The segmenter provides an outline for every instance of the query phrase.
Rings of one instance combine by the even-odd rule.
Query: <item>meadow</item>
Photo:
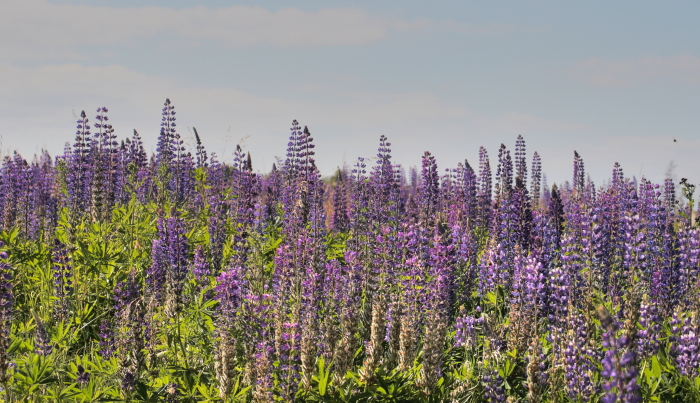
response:
[[[425,151],[419,168],[407,169],[392,162],[390,141],[382,135],[376,155],[341,168],[331,177],[322,178],[313,160],[316,152],[310,131],[293,121],[286,154],[267,174],[255,173],[252,156],[238,147],[231,163],[221,164],[196,133],[197,146],[189,151],[177,130],[175,109],[168,99],[164,104],[156,154],[148,156],[138,133],[119,139],[102,107],[93,117],[82,112],[74,138],[61,156],[38,155],[30,162],[17,153],[4,158],[0,172],[0,397],[8,402],[457,402],[700,402],[699,231],[694,215],[694,186],[684,181],[659,184],[626,176],[617,163],[610,177],[597,185],[586,175],[583,158],[574,151],[571,181],[547,186],[538,153],[528,153],[524,139],[519,135],[512,150],[502,144],[493,160],[482,146],[478,159],[440,170],[434,157]]]

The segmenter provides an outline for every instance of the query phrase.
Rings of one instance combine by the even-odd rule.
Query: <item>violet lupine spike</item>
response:
[[[218,325],[222,328],[224,332],[230,332],[235,326],[235,322],[238,318],[239,312],[244,302],[247,286],[242,267],[234,267],[226,271],[222,272],[217,278],[215,289],[215,298],[218,302],[217,310],[218,314]]]
[[[166,240],[160,238],[165,234],[161,234],[159,238],[154,240],[152,244],[151,260],[152,260],[151,266],[147,269],[145,278],[147,291],[150,298],[158,302],[162,302],[164,299],[164,294],[166,283],[166,273],[168,268],[167,245]]]
[[[542,178],[541,163],[541,159],[537,151],[535,151],[532,158],[531,175],[530,192],[532,199],[532,205],[533,209],[539,209],[540,207],[541,191],[543,183]],[[546,185],[543,187],[546,188]]]
[[[230,212],[236,231],[233,237],[233,255],[232,259],[235,264],[244,265],[248,259],[249,247],[247,238],[249,233],[253,231],[253,227],[255,219],[255,210],[256,200],[260,190],[258,176],[252,172],[252,168],[249,169],[250,163],[250,155],[246,156],[240,146],[237,146],[234,156],[231,188],[233,194],[233,198],[230,202]]]
[[[254,356],[253,365],[254,378],[255,382],[253,386],[252,397],[252,401],[256,403],[263,403],[275,401],[274,389],[273,364],[272,354],[274,349],[268,345],[264,340],[257,343]]]
[[[203,245],[198,245],[195,251],[192,267],[193,274],[195,278],[201,285],[205,285],[208,283],[211,272],[208,261],[207,261]]]
[[[583,160],[576,150],[574,153],[574,160],[573,189],[577,195],[582,195],[584,191],[585,187],[585,173],[584,164]]]
[[[480,327],[483,322],[483,317],[474,317],[464,314],[466,315],[457,317],[455,327],[456,330],[454,342],[455,347],[460,347],[469,351],[478,347],[477,340],[477,328]]]
[[[129,189],[124,194],[123,204],[127,202],[127,197],[130,196],[129,192],[133,192],[139,201],[146,204],[147,198],[147,194],[152,178],[149,174],[148,163],[148,156],[144,149],[143,142],[138,132],[134,129],[131,139],[126,139],[125,144],[125,148],[122,156],[125,172],[125,176],[122,182],[124,186],[128,185]]]
[[[66,178],[66,184],[69,204],[74,211],[85,211],[89,203],[89,196],[91,180],[92,152],[92,142],[89,121],[84,111],[81,111],[81,117],[77,122],[77,128],[75,142],[71,151]]]
[[[296,119],[291,129],[291,134],[287,150],[287,156],[284,166],[284,173],[285,185],[282,197],[282,204],[284,215],[285,230],[292,238],[296,235],[295,231],[299,228],[305,227],[307,223],[311,223],[312,236],[319,237],[321,229],[325,227],[325,217],[322,203],[324,187],[313,157],[315,154],[313,140],[307,127],[302,131]]]
[[[0,199],[2,202],[2,228],[8,231],[15,223],[16,210],[12,207],[17,204],[18,191],[16,183],[16,179],[14,165],[14,160],[9,156],[4,156],[0,175],[2,178],[0,185],[2,192],[0,192]]]
[[[455,274],[455,291],[456,295],[455,306],[459,306],[463,304],[470,298],[475,286],[478,272],[478,251],[479,247],[474,235],[468,228],[463,229],[458,225],[452,226],[452,243],[455,249],[455,258],[456,268],[461,268]]]
[[[93,136],[92,169],[91,198],[91,211],[95,220],[102,221],[107,219],[114,203],[117,190],[114,186],[118,184],[118,145],[114,131],[107,114],[108,111],[106,107],[99,107],[97,111],[94,124],[95,132]]]
[[[526,152],[526,148],[525,141],[522,135],[518,135],[516,141],[514,158],[515,160],[514,164],[515,166],[515,177],[520,178],[524,185],[527,183],[527,173]]]
[[[642,359],[655,355],[660,347],[661,327],[662,319],[659,313],[658,304],[650,301],[649,296],[645,294],[644,299],[640,305],[640,311],[639,326],[642,328],[637,332],[636,339],[638,356]]]
[[[343,292],[339,294],[340,300],[338,303],[340,310],[338,314],[340,322],[340,338],[333,357],[333,364],[335,373],[334,380],[339,384],[344,380],[347,373],[351,368],[354,356],[357,349],[356,337],[355,336],[359,323],[359,313],[361,305],[361,296],[362,292],[361,285],[361,274],[362,268],[355,252],[348,250],[345,254],[344,259],[346,263],[346,269],[342,274],[339,286],[341,286]]]
[[[177,215],[173,215],[167,219],[165,223],[160,224],[165,227],[166,236],[163,240],[167,243],[167,262],[168,264],[166,272],[166,312],[172,315],[182,310],[183,299],[182,299],[184,283],[188,272],[188,250],[185,223],[183,219]]]
[[[77,375],[76,380],[78,384],[83,385],[87,384],[90,380],[90,373],[86,371],[84,367],[81,364],[77,365]]]
[[[671,354],[681,375],[691,378],[695,378],[700,372],[700,328],[696,314],[684,315],[674,312],[669,324],[671,328]]]
[[[478,206],[478,180],[473,168],[470,165],[467,160],[465,160],[464,167],[464,196],[467,216],[471,223],[475,224],[479,213]]]
[[[600,307],[598,312],[604,332],[602,338],[602,346],[606,349],[602,364],[603,370],[600,375],[608,379],[603,384],[603,389],[607,394],[600,400],[605,403],[638,403],[642,401],[637,380],[638,371],[635,365],[635,351],[633,346],[634,342],[628,335],[618,335],[619,326],[604,308]]]
[[[156,166],[166,165],[169,169],[175,157],[175,148],[176,120],[174,108],[169,99],[166,99],[162,112],[161,130],[158,139],[156,151]]]
[[[398,235],[405,240],[405,255],[402,259],[400,278],[402,293],[400,302],[402,306],[403,313],[401,317],[399,340],[398,368],[404,370],[413,366],[420,340],[422,326],[425,321],[421,311],[423,304],[423,291],[426,287],[426,281],[423,269],[429,259],[429,240],[426,229],[422,226],[409,226],[401,230]]]
[[[51,340],[43,321],[37,317],[35,317],[36,326],[35,343],[35,353],[41,356],[45,357],[50,355],[53,351],[53,345],[51,344]]]
[[[308,200],[309,208],[309,223],[311,231],[311,234],[314,238],[319,239],[323,237],[326,231],[326,214],[324,206],[324,200],[325,186],[318,169],[313,162],[312,164],[312,168],[309,174],[309,196]]]
[[[563,350],[565,367],[566,388],[570,398],[576,401],[589,401],[594,392],[593,376],[594,366],[593,362],[594,354],[587,344],[588,338],[584,321],[582,315],[578,313],[570,313],[568,320],[568,331],[565,338],[565,345]]]
[[[206,150],[204,146],[201,141],[200,137],[196,129],[193,126],[193,131],[195,135],[196,145],[196,168],[204,168],[208,167],[208,159]]]
[[[393,228],[397,225],[399,201],[398,183],[395,170],[391,160],[391,145],[386,136],[381,135],[377,155],[377,162],[375,166],[371,171],[369,180],[371,196],[370,201],[370,220],[371,224],[370,228],[375,235],[379,232],[381,228],[387,225]]]
[[[333,209],[331,219],[331,228],[339,232],[344,232],[348,230],[349,226],[348,208],[347,197],[346,183],[343,177],[343,174],[339,168],[336,174],[336,183],[333,190]]]
[[[484,398],[486,402],[493,403],[497,403],[506,402],[506,397],[502,385],[504,380],[494,368],[489,368],[484,370],[482,377],[482,382],[484,386]]]
[[[214,365],[214,370],[216,378],[219,383],[219,390],[222,398],[227,399],[235,381],[236,371],[236,346],[237,342],[234,331],[243,324],[252,325],[254,321],[246,321],[239,315],[246,300],[247,282],[244,277],[243,269],[239,267],[235,267],[221,273],[216,279],[215,298],[218,302],[216,322],[217,347]],[[253,339],[253,334],[244,330],[243,334]]]
[[[342,292],[345,292],[343,278],[343,268],[341,263],[338,259],[334,259],[329,262],[325,263],[325,267],[322,272],[320,290],[320,306],[318,315],[321,319],[319,322],[320,342],[318,343],[319,355],[330,362],[335,351],[341,334],[340,328],[340,321],[341,309],[340,305]]]
[[[523,181],[518,177],[516,180],[516,185],[513,191],[511,201],[511,206],[515,228],[515,242],[524,251],[529,251],[531,247],[531,234],[533,222],[532,209],[530,196]]]
[[[422,219],[427,223],[431,220],[433,220],[438,209],[440,188],[436,162],[434,157],[427,150],[422,157],[421,184],[418,191],[420,202]]]
[[[301,381],[304,389],[309,390],[312,386],[312,378],[316,371],[316,360],[318,348],[319,336],[319,329],[321,302],[322,282],[321,275],[317,273],[314,267],[310,265],[306,270],[305,278],[302,282],[302,296],[300,309],[301,323],[301,345],[299,351],[301,366]]]
[[[513,284],[513,290],[511,294],[511,307],[510,311],[511,319],[511,325],[509,341],[512,345],[518,348],[518,351],[524,351],[528,345],[528,340],[537,335],[538,321],[542,304],[541,297],[544,290],[544,277],[542,273],[542,269],[541,262],[534,258],[525,258],[521,256],[516,256]]]
[[[98,354],[104,358],[108,359],[112,357],[115,352],[114,344],[115,340],[113,329],[111,321],[107,319],[103,319],[100,323],[98,337],[99,335],[99,344],[100,348]]]
[[[514,171],[513,161],[511,156],[510,149],[509,151],[503,143],[499,149],[497,170],[496,177],[496,197],[501,199],[506,198],[512,190],[513,187]]]

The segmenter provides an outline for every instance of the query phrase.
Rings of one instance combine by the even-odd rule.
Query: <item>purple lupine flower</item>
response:
[[[215,288],[216,300],[219,302],[217,310],[221,318],[225,318],[229,324],[226,326],[231,326],[233,321],[237,316],[243,302],[246,289],[247,283],[243,275],[243,269],[240,267],[235,267],[223,272],[217,277],[217,284]]]
[[[575,306],[580,307],[584,300],[584,296],[591,292],[594,285],[592,278],[592,272],[589,272],[587,276],[582,275],[584,268],[591,265],[590,259],[592,251],[591,215],[583,204],[572,202],[567,205],[569,209],[566,214],[567,220],[567,227],[561,243],[561,260],[564,270],[568,271],[571,284],[571,300]]]
[[[114,344],[115,340],[111,321],[107,319],[103,319],[100,324],[98,336],[99,338],[99,344],[100,348],[98,352],[101,356],[105,358],[111,358],[115,351]]]
[[[539,339],[533,338],[529,345],[526,360],[526,367],[528,392],[527,397],[529,401],[534,402],[541,401],[549,379],[547,357],[544,353]]]
[[[339,260],[334,259],[325,264],[325,269],[321,277],[320,294],[320,311],[318,315],[323,320],[319,320],[320,341],[318,344],[320,355],[329,362],[337,351],[338,343],[342,333],[340,328],[342,319],[340,302],[342,294],[349,291],[345,287],[345,283],[343,277],[343,265]]]
[[[2,212],[2,227],[4,230],[8,230],[15,225],[16,217],[17,212],[15,208],[18,202],[18,190],[16,173],[14,160],[9,156],[4,156],[0,176],[2,177],[0,197]]]
[[[176,120],[174,108],[169,99],[166,99],[162,112],[161,130],[158,139],[156,154],[156,165],[159,166],[166,165],[169,169],[175,157],[175,150]]]
[[[535,151],[532,158],[532,162],[531,171],[532,175],[530,187],[530,192],[532,199],[532,207],[535,209],[540,209],[540,203],[542,182],[541,159],[537,151]],[[543,187],[546,189],[546,186]]]
[[[457,317],[455,326],[456,330],[455,339],[455,347],[461,347],[469,350],[477,347],[477,327],[483,323],[483,317],[473,317],[465,314],[465,315]]]
[[[299,353],[300,357],[301,381],[304,389],[309,390],[312,386],[312,378],[316,371],[315,362],[317,354],[319,339],[319,325],[320,319],[319,312],[321,308],[322,277],[311,264],[306,269],[305,279],[302,282],[302,294],[300,310],[301,344]]]
[[[181,310],[183,301],[182,298],[184,283],[188,270],[188,261],[187,257],[188,251],[185,223],[182,218],[174,214],[166,220],[159,220],[159,231],[161,238],[167,245],[167,267],[165,275],[166,285],[166,310],[172,314]]]
[[[114,305],[115,317],[120,320],[125,318],[129,313],[132,304],[141,297],[141,289],[136,277],[136,273],[132,270],[126,280],[120,282],[115,286],[113,299]]]
[[[255,403],[260,403],[271,402],[275,400],[273,393],[274,387],[274,380],[272,372],[272,360],[271,355],[275,350],[264,341],[257,342],[253,363],[255,384],[253,386],[252,396]]]
[[[42,356],[48,356],[52,354],[53,348],[50,337],[42,320],[35,316],[36,327],[35,342],[35,353]]]
[[[333,209],[331,219],[331,228],[336,231],[341,232],[347,231],[349,227],[349,222],[346,183],[340,169],[338,169],[336,176],[336,183],[333,190]]]
[[[28,225],[28,231],[26,235],[29,239],[36,240],[40,239],[44,234],[49,234],[53,233],[58,217],[58,196],[55,191],[56,187],[56,174],[57,167],[54,166],[51,156],[44,150],[39,158],[35,155],[34,160],[29,168],[27,180],[28,186],[26,194],[30,207],[26,212],[30,215]],[[0,206],[3,204],[0,199]]]
[[[502,386],[503,382],[502,378],[495,369],[490,368],[484,371],[482,377],[482,382],[484,386],[484,400],[490,403],[505,402],[506,398],[505,393]]]
[[[146,272],[146,282],[147,292],[150,297],[156,301],[161,302],[163,301],[166,282],[166,275],[168,267],[167,242],[165,239],[159,239],[165,235],[161,233],[158,238],[153,241],[152,246],[151,258],[152,262],[151,265]]]
[[[548,282],[550,293],[548,311],[549,315],[548,319],[550,330],[548,336],[549,341],[554,345],[558,345],[563,350],[564,340],[567,324],[567,318],[569,314],[571,286],[568,271],[564,270],[559,264],[550,267]]]
[[[670,322],[672,338],[671,354],[680,373],[692,379],[698,375],[700,368],[700,343],[699,339],[700,333],[697,317],[692,315],[681,315],[675,312]]]
[[[285,231],[293,235],[295,230],[302,227],[311,222],[312,236],[319,237],[321,231],[325,226],[325,216],[322,203],[324,187],[313,157],[315,154],[313,140],[307,127],[302,131],[297,121],[294,119],[288,146],[284,169],[285,186],[282,201],[285,221]]]
[[[125,204],[132,191],[140,202],[145,203],[148,195],[148,190],[151,184],[152,178],[149,174],[148,165],[148,157],[145,151],[142,140],[138,132],[135,129],[131,139],[126,139],[125,144],[125,148],[122,154],[122,158],[125,172],[122,184],[130,186],[128,191],[123,191],[123,197],[122,202]]]
[[[419,205],[421,209],[421,214],[422,220],[428,224],[433,220],[439,207],[439,196],[440,192],[437,165],[434,157],[431,153],[426,151],[422,158],[421,183],[418,190]]]
[[[193,126],[193,131],[195,135],[196,143],[196,168],[205,168],[208,166],[208,162],[207,153],[202,143],[199,135],[196,129]]]
[[[242,268],[234,267],[221,273],[217,278],[217,283],[215,289],[215,298],[218,302],[216,323],[218,339],[217,344],[217,351],[215,361],[215,374],[219,383],[220,395],[225,399],[230,392],[234,382],[236,368],[236,339],[233,332],[237,327],[244,302],[247,285]],[[243,332],[250,337],[255,336],[251,333]]]
[[[81,212],[86,210],[89,204],[90,199],[90,195],[92,156],[92,142],[89,121],[84,111],[81,111],[81,117],[77,122],[77,128],[75,141],[68,157],[68,167],[66,177],[66,185],[67,189],[69,206],[76,212]]]
[[[86,371],[84,367],[78,363],[77,368],[77,375],[76,380],[80,385],[84,385],[88,383],[90,380],[90,373]]]
[[[259,183],[257,175],[252,172],[250,156],[244,153],[240,146],[237,146],[234,156],[233,164],[232,187],[233,198],[230,203],[231,203],[230,211],[237,230],[234,236],[234,261],[238,264],[244,264],[247,258],[248,249],[247,240],[247,232],[251,231],[254,220],[255,200],[259,192]]]
[[[565,219],[563,202],[561,198],[559,190],[556,184],[553,184],[551,192],[547,212],[547,214],[551,217],[556,233],[555,237],[556,241],[556,248],[559,248],[564,228]]]
[[[35,188],[37,184],[33,183],[33,176],[32,169],[24,158],[15,151],[13,157],[5,157],[2,174],[3,180],[3,226],[7,229],[13,226],[17,226],[21,233],[31,238],[37,232]]]
[[[467,228],[463,229],[458,225],[452,226],[452,243],[454,246],[456,267],[462,269],[455,273],[455,278],[456,306],[460,306],[470,297],[475,286],[478,272],[478,253],[479,245],[472,232]]]
[[[516,257],[513,284],[513,290],[511,294],[511,325],[513,328],[510,333],[523,340],[516,340],[517,345],[521,351],[525,349],[527,341],[526,337],[533,334],[532,332],[537,329],[537,322],[539,315],[539,311],[542,304],[541,298],[544,288],[544,278],[540,261],[532,257],[526,259],[521,256]]]
[[[626,335],[617,336],[619,326],[616,322],[604,308],[600,307],[598,312],[601,320],[601,325],[605,331],[602,337],[602,346],[606,349],[602,364],[601,376],[607,378],[603,385],[606,395],[600,400],[605,403],[637,403],[642,401],[636,379],[638,372],[635,366],[635,352],[632,339]]]
[[[192,267],[193,274],[195,278],[201,285],[205,285],[208,283],[211,272],[209,265],[207,261],[203,245],[199,245],[195,250],[193,262]]]
[[[422,329],[425,322],[423,305],[426,280],[424,269],[428,264],[430,259],[430,252],[428,230],[422,225],[410,225],[403,228],[397,235],[406,240],[403,241],[405,254],[399,267],[402,270],[399,275],[402,292],[400,301],[403,312],[400,325],[398,367],[403,371],[413,366],[418,347],[418,343],[422,334]]]
[[[340,322],[340,339],[333,358],[335,372],[334,379],[339,385],[344,378],[346,374],[352,367],[352,363],[357,347],[356,338],[355,336],[359,322],[359,313],[361,305],[362,288],[361,283],[361,275],[362,267],[359,262],[355,252],[349,250],[344,254],[345,269],[341,274],[341,278],[339,284],[339,298],[338,305],[340,310],[338,314]]]
[[[660,304],[650,301],[649,295],[645,295],[640,307],[640,311],[639,324],[641,328],[637,333],[636,337],[637,347],[637,352],[640,358],[643,359],[656,354],[660,345],[661,327],[661,317],[658,308]]]
[[[498,161],[496,173],[496,177],[495,192],[497,199],[503,199],[507,197],[512,190],[513,184],[513,163],[510,152],[503,143],[500,145],[498,156]]]
[[[525,141],[522,135],[518,135],[516,141],[514,157],[515,173],[516,178],[520,178],[525,185],[527,182],[527,173],[526,152],[526,148]]]
[[[588,401],[594,392],[593,377],[594,366],[593,361],[594,353],[587,344],[588,339],[585,324],[582,315],[575,313],[570,313],[568,323],[568,331],[565,337],[564,355],[566,386],[569,397],[575,400],[584,401]]]
[[[115,201],[116,191],[115,187],[118,183],[118,145],[114,131],[107,115],[108,110],[104,107],[98,108],[94,126],[96,130],[92,142],[92,162],[91,203],[90,207],[93,218],[99,221],[106,220]]]
[[[478,189],[478,180],[473,168],[470,165],[467,160],[465,160],[463,173],[464,191],[464,198],[467,218],[470,220],[471,225],[475,225],[478,217],[479,212]]]
[[[573,187],[573,191],[582,198],[585,188],[585,173],[584,164],[583,160],[576,150],[574,153]]]

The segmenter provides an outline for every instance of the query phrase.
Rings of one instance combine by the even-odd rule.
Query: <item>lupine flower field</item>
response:
[[[28,160],[18,154],[4,157],[0,174],[0,385],[6,402],[557,402],[700,402],[699,231],[694,216],[693,186],[685,181],[656,184],[626,176],[618,163],[611,167],[611,177],[595,184],[586,174],[583,157],[573,151],[571,181],[547,186],[539,154],[529,152],[521,136],[491,156],[481,147],[478,159],[445,169],[426,151],[418,169],[407,169],[392,162],[390,141],[382,135],[376,155],[341,168],[331,177],[322,178],[314,162],[314,140],[308,129],[293,121],[286,154],[265,174],[255,173],[253,157],[238,147],[231,164],[220,163],[195,129],[197,147],[189,151],[178,133],[174,105],[164,104],[156,154],[146,154],[140,133],[115,133],[105,107],[79,118],[75,137],[58,157],[44,153]]]

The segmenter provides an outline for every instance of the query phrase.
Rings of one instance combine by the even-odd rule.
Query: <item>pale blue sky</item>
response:
[[[574,148],[578,150],[596,184],[608,178],[614,161],[619,161],[627,174],[662,181],[671,161],[676,162],[675,176],[700,180],[700,3],[520,1],[516,2],[300,1],[239,2],[221,1],[83,1],[3,0],[0,4],[0,126],[3,150],[17,149],[27,156],[43,146],[56,155],[73,136],[73,114],[107,105],[117,134],[127,137],[136,127],[151,150],[155,147],[162,101],[170,96],[178,112],[181,134],[190,137],[189,127],[196,126],[208,149],[228,160],[239,141],[252,153],[256,170],[267,171],[276,156],[283,156],[292,118],[308,125],[317,143],[318,165],[326,175],[344,160],[351,165],[357,156],[373,157],[380,134],[390,137],[396,159],[405,166],[419,165],[423,151],[433,151],[441,168],[452,167],[465,158],[475,162],[481,144],[494,156],[501,141],[511,148],[518,133],[525,136],[529,152],[539,151],[550,183],[570,178]]]

